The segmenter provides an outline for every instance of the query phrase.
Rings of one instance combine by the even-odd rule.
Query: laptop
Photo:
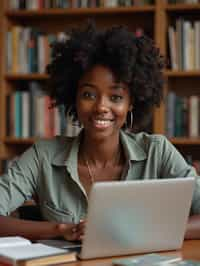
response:
[[[129,181],[100,182],[94,184],[90,194],[85,235],[79,255],[80,259],[88,259],[104,257],[162,251],[180,249],[182,245],[188,217],[190,209],[195,182],[195,178],[191,177],[186,178],[164,179],[160,179]],[[65,247],[70,248],[65,242]]]

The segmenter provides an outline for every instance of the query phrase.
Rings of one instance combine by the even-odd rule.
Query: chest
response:
[[[92,185],[95,181],[96,182],[117,181],[121,179],[123,170],[123,165],[119,165],[112,167],[113,166],[101,168],[99,167],[88,169],[88,167],[84,165],[79,165],[78,168],[78,172],[80,181],[85,190],[87,195],[89,195]]]
[[[65,166],[59,167],[53,167],[47,171],[46,167],[41,170],[39,189],[37,193],[41,207],[41,210],[45,219],[67,222],[76,222],[83,218],[87,211],[87,200],[83,192],[83,188],[85,190],[85,194],[88,196],[90,192],[92,184],[88,169],[84,166],[78,165],[78,168],[66,168]],[[112,168],[112,167],[105,169],[93,169],[93,175],[95,178],[95,182],[108,181],[115,181],[123,179],[131,180],[155,178],[158,176],[157,172],[157,168],[155,164],[148,163],[148,161],[142,161],[138,162],[134,162],[129,165],[122,165]]]

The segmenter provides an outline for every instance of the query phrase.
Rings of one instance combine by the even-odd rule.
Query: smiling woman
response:
[[[93,182],[124,180],[150,179],[187,177],[196,176],[196,187],[191,208],[191,216],[186,234],[186,238],[200,238],[200,224],[199,220],[200,206],[200,181],[193,167],[189,165],[171,143],[163,136],[138,132],[133,133],[155,106],[159,106],[163,92],[163,75],[164,61],[153,41],[144,36],[136,37],[124,27],[118,26],[103,30],[97,30],[93,24],[89,24],[83,29],[74,29],[69,32],[70,39],[55,42],[52,47],[52,59],[46,70],[50,77],[46,90],[52,99],[52,106],[64,105],[66,113],[70,112],[75,120],[82,124],[82,130],[79,136],[73,138],[61,137],[36,142],[31,148],[27,150],[0,180],[0,235],[20,235],[33,239],[59,237],[63,237],[69,240],[79,240],[83,237],[87,208],[87,202]],[[25,221],[8,217],[9,214],[33,194],[37,196],[38,201],[44,222]]]
[[[114,140],[115,141],[119,139],[119,131],[125,123],[128,111],[132,111],[132,106],[130,94],[129,90],[126,84],[117,82],[115,77],[110,69],[106,67],[100,65],[96,65],[84,75],[80,80],[78,85],[78,89],[76,105],[77,113],[79,120],[83,125],[85,134],[89,139],[98,140],[98,136],[111,144]]]
[[[120,179],[123,168],[123,164],[122,149],[119,143],[119,136],[120,130],[125,123],[128,111],[132,112],[132,104],[129,90],[126,84],[122,82],[117,82],[113,72],[107,67],[97,64],[82,76],[78,84],[78,88],[76,104],[76,109],[79,120],[84,128],[84,140],[80,148],[80,156],[79,175],[88,194],[91,187],[91,182],[87,183],[88,177],[87,179],[88,174],[93,182],[97,181],[106,180]],[[95,155],[96,150],[87,150],[91,143],[97,148],[100,147],[98,154]],[[110,148],[106,152],[100,149],[107,147],[106,146]],[[84,159],[81,163],[81,156]],[[94,167],[90,167],[91,164]]]

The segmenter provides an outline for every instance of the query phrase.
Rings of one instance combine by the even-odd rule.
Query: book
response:
[[[166,256],[152,253],[150,254],[140,256],[136,256],[132,257],[119,259],[113,260],[112,264],[115,266],[148,266],[161,265],[165,266],[164,265],[180,261],[181,259],[180,257],[174,256]]]
[[[183,135],[183,97],[181,97],[178,95],[176,96],[175,107],[175,129],[174,136],[177,137],[182,137]]]
[[[187,260],[181,260],[179,261],[178,261],[168,265],[166,266],[199,266],[199,261]]]
[[[21,117],[22,123],[22,127],[21,131],[23,139],[24,138],[28,138],[30,135],[30,118],[29,120],[30,114],[30,93],[27,91],[22,91],[21,94],[22,102],[21,100],[22,108],[21,106],[22,111],[21,116],[22,114],[22,119]]]
[[[37,240],[37,243],[45,244],[46,245],[55,247],[60,248],[67,249],[65,248],[72,250],[72,249],[76,250],[74,249],[80,250],[80,249],[82,245],[80,241],[70,241],[59,239],[44,239],[42,240]]]
[[[19,237],[15,236],[17,237],[0,237],[0,248],[15,246],[23,246],[27,244],[31,244],[31,241],[25,238]]]
[[[176,94],[172,91],[170,91],[167,96],[166,113],[166,128],[167,136],[170,137],[174,137],[175,133],[175,110]]]
[[[21,133],[22,129],[22,100],[21,93],[20,91],[16,91],[14,94],[14,114],[15,114],[14,118],[15,122],[14,127],[14,136],[20,138],[22,135],[22,131]]]
[[[172,70],[178,70],[177,53],[177,43],[176,38],[177,40],[177,33],[175,29],[173,28],[175,27],[170,26],[168,29],[169,46],[169,50],[171,65]]]
[[[40,243],[32,243],[29,240],[22,237],[0,237],[0,265],[6,265],[27,266],[38,265],[36,266],[45,265],[51,265],[56,264],[76,261],[76,252],[69,251],[68,249],[64,249],[50,246]]]
[[[199,266],[199,261],[187,260],[183,260],[182,258],[173,256],[168,256],[160,255],[152,253],[152,254],[143,255],[138,257],[127,258],[114,260],[112,263],[113,265],[118,266]]]
[[[189,137],[198,137],[199,135],[199,97],[196,95],[191,95],[189,99]]]

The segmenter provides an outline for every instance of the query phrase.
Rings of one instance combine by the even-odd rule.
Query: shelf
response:
[[[179,11],[183,12],[194,11],[200,11],[200,4],[166,4],[165,7],[166,11],[170,12],[171,11],[175,11],[175,12]]]
[[[108,7],[88,8],[77,8],[57,9],[44,9],[23,11],[15,10],[10,10],[6,11],[6,15],[10,18],[24,17],[28,18],[29,17],[36,19],[39,17],[59,16],[64,16],[85,15],[103,15],[129,13],[140,13],[151,12],[155,11],[155,6],[153,5],[143,5],[145,6],[124,7]]]
[[[173,137],[175,138],[171,138],[169,139],[173,144],[178,145],[200,145],[200,137],[196,138],[179,137]]]
[[[178,71],[166,70],[165,73],[166,76],[169,77],[199,77],[200,79],[200,70],[188,71]]]
[[[125,7],[107,7],[85,8],[67,8],[63,9],[59,8],[50,9],[26,10],[6,9],[8,0],[0,0],[0,25],[4,25],[0,31],[0,38],[5,44],[6,36],[6,31],[13,26],[17,26],[34,28],[38,28],[43,32],[47,34],[55,34],[67,30],[72,27],[81,27],[88,18],[93,18],[96,22],[98,27],[103,28],[113,25],[124,24],[134,32],[137,27],[144,29],[146,33],[152,37],[160,47],[161,53],[167,54],[167,41],[165,28],[166,30],[169,24],[175,25],[175,20],[181,16],[192,21],[199,19],[200,11],[200,3],[196,4],[167,4],[167,1],[161,0],[154,0],[155,4],[149,5]],[[41,138],[37,137],[29,138],[18,138],[6,136],[6,125],[5,121],[6,115],[6,96],[13,93],[18,88],[25,88],[26,84],[32,81],[37,81],[43,83],[50,77],[46,74],[32,73],[26,74],[6,72],[6,67],[1,68],[5,63],[3,59],[6,54],[6,47],[4,44],[0,53],[1,64],[0,67],[0,80],[3,81],[0,90],[0,124],[2,131],[1,141],[3,145],[0,152],[0,156],[14,156],[20,153],[35,142]],[[200,70],[196,71],[174,71],[167,68],[165,72],[166,82],[166,93],[168,89],[189,97],[192,93],[199,95],[200,74]],[[200,138],[191,138],[186,137],[182,138],[170,138],[170,141],[177,146],[180,150],[184,149],[184,152],[194,154],[194,158],[199,158],[199,154],[200,142]],[[154,114],[153,121],[154,126],[153,133],[165,132],[165,108],[164,103],[159,110]]]
[[[25,80],[46,80],[48,79],[48,75],[46,74],[42,74],[34,73],[32,74],[7,74],[5,75],[5,79],[9,81]]]
[[[5,75],[5,79],[9,81],[22,80],[46,80],[48,79],[48,75],[46,74],[33,73],[31,74],[7,74]],[[165,72],[165,76],[170,77],[199,77],[200,79],[200,70],[198,71],[178,71],[166,70]]]

